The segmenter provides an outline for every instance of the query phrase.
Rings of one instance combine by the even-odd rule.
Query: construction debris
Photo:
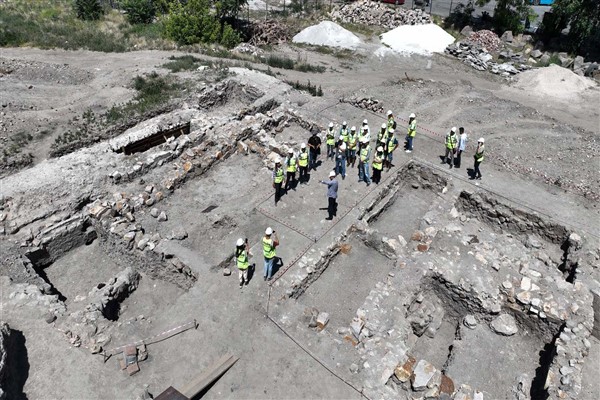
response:
[[[285,43],[290,39],[290,35],[285,25],[273,20],[267,20],[263,21],[259,21],[252,24],[251,31],[251,38],[248,43],[249,44],[255,46],[279,44]]]
[[[333,21],[338,21],[346,23],[360,24],[374,26],[380,26],[387,29],[393,29],[402,25],[409,25],[428,24],[432,22],[431,16],[427,13],[419,9],[408,9],[397,7],[391,7],[382,3],[368,0],[362,0],[360,1],[346,3],[336,7],[331,11],[330,16]]]
[[[352,97],[348,99],[344,98],[340,98],[339,102],[351,104],[356,107],[368,110],[379,113],[384,113],[384,108],[377,99],[373,99],[372,97],[364,97],[360,98]]]
[[[482,71],[489,71],[495,74],[507,77],[517,74],[522,71],[531,69],[524,59],[522,53],[515,53],[509,52],[501,53],[498,59],[503,58],[506,62],[500,63],[494,61],[494,56],[481,46],[466,42],[457,42],[450,45],[446,48],[445,52],[458,58],[475,69]]]
[[[479,30],[481,31],[471,32],[465,40],[465,42],[480,46],[490,52],[495,52],[499,50],[502,46],[502,40],[493,32],[489,30]]]

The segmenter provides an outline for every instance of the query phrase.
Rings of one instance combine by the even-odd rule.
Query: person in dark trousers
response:
[[[244,284],[248,285],[249,281],[248,277],[249,259],[249,249],[248,240],[246,237],[245,242],[241,237],[236,243],[235,255],[236,263],[238,269],[239,275],[239,284],[240,290]]]
[[[322,143],[320,138],[317,134],[317,132],[313,132],[311,136],[308,141],[309,153],[309,169],[316,170],[316,165],[317,159],[320,153],[320,148]]]
[[[381,179],[381,174],[383,167],[384,157],[384,150],[382,146],[380,146],[376,149],[376,153],[373,159],[373,177],[372,181],[377,184],[379,184]]]
[[[302,142],[301,146],[301,150],[298,156],[299,176],[299,183],[306,183],[308,179],[308,171],[309,155],[306,148],[306,144]]]
[[[482,175],[480,171],[480,165],[481,163],[484,159],[484,138],[479,138],[477,148],[474,155],[474,162],[473,175],[471,179],[481,179]]]
[[[460,168],[461,164],[462,153],[466,150],[467,139],[467,135],[464,129],[464,127],[460,127],[459,130],[458,146],[457,155],[455,161],[455,166],[456,168]]]
[[[340,174],[343,180],[345,179],[346,171],[346,142],[345,144],[341,138],[336,145],[335,153],[335,157],[336,163],[335,170],[336,174]]]
[[[283,170],[281,166],[281,160],[277,159],[275,162],[275,167],[273,171],[272,177],[273,183],[273,187],[275,190],[275,204],[276,206],[281,197],[282,193],[282,186],[284,178],[284,174]]]
[[[285,161],[285,165],[287,173],[286,178],[285,184],[285,188],[286,194],[290,187],[295,191],[296,181],[296,171],[298,168],[298,161],[291,147],[288,152],[288,156]]]
[[[445,140],[445,155],[442,164],[450,164],[450,168],[453,168],[454,162],[454,158],[458,144],[458,141],[456,133],[456,127],[452,127],[450,131],[447,134]]]
[[[336,216],[337,210],[337,201],[338,183],[335,178],[336,174],[334,170],[329,173],[329,181],[321,181],[319,182],[328,186],[327,196],[328,196],[328,216],[327,220],[332,220]]]

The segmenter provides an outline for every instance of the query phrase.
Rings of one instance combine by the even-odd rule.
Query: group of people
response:
[[[329,180],[321,180],[320,183],[327,185],[328,209],[328,221],[336,217],[338,184],[336,177],[340,174],[343,181],[346,177],[347,167],[358,168],[358,182],[365,182],[368,186],[372,183],[380,184],[382,171],[387,168],[388,172],[393,166],[394,153],[400,145],[396,135],[397,124],[392,111],[388,110],[387,119],[378,131],[374,140],[375,152],[371,146],[372,138],[367,119],[363,120],[359,130],[355,126],[349,127],[345,120],[337,133],[331,121],[325,131],[326,159],[334,162],[334,168],[329,174]],[[275,191],[275,206],[279,201],[283,193],[295,188],[298,183],[303,184],[308,182],[308,171],[316,170],[323,140],[314,131],[306,144],[302,143],[298,155],[290,148],[283,164],[281,159],[275,160],[275,167],[272,174],[272,184]],[[448,163],[451,167],[460,168],[463,153],[466,149],[468,139],[464,127],[452,127],[445,139],[445,154],[442,160],[443,164]],[[279,244],[279,240],[273,229],[268,227],[262,240],[264,261],[263,280],[271,280],[273,272],[273,265],[276,258],[276,248]],[[239,272],[240,288],[248,284],[249,252],[248,241],[240,238],[236,244],[235,257]],[[416,135],[417,126],[416,115],[412,113],[409,118],[404,144],[404,151],[410,154],[413,150],[413,142]],[[481,179],[482,175],[479,167],[484,158],[484,138],[479,138],[474,157],[474,165],[471,179]],[[297,181],[295,172],[300,172]]]

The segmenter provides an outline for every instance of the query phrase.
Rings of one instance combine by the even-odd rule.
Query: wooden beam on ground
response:
[[[235,364],[239,358],[231,355],[225,355],[216,361],[186,385],[180,392],[185,396],[190,399],[194,398],[198,394],[219,378],[230,368]]]

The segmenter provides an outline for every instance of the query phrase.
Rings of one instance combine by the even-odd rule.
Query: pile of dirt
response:
[[[310,26],[293,37],[293,42],[344,48],[351,49],[356,48],[361,42],[359,38],[351,32],[345,29],[333,22],[329,21],[324,21],[316,25]]]
[[[516,87],[525,90],[530,93],[542,97],[549,97],[563,101],[568,101],[577,97],[585,90],[596,86],[595,82],[588,78],[577,75],[570,70],[554,64],[548,67],[536,69],[524,72],[519,75],[514,85]]]
[[[413,54],[430,55],[435,52],[443,52],[448,45],[454,42],[454,37],[435,24],[428,24],[426,25],[408,25],[400,26],[381,35],[381,41],[395,51],[405,55]]]
[[[387,29],[392,29],[402,25],[407,25],[428,24],[432,22],[430,15],[420,9],[411,10],[398,7],[389,6],[382,3],[366,0],[347,3],[333,9],[329,16],[335,21],[339,21],[347,23],[355,23],[359,24],[380,26]]]

